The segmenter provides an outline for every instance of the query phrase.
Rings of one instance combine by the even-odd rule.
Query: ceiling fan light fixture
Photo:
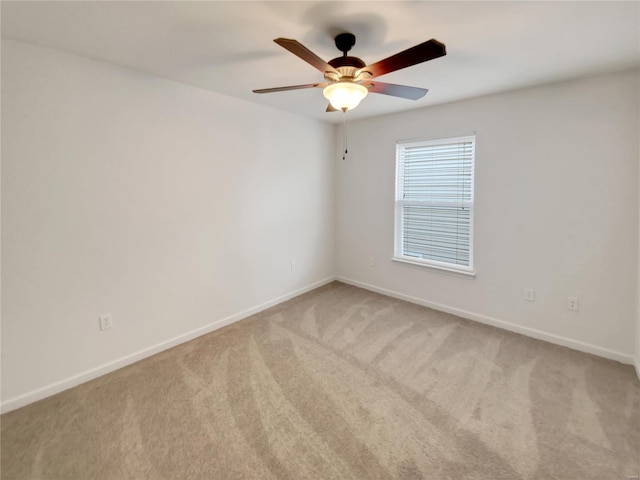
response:
[[[368,89],[360,84],[347,81],[343,81],[330,84],[323,89],[323,94],[329,101],[334,108],[344,111],[351,110],[358,106],[361,100],[365,98],[368,93]]]

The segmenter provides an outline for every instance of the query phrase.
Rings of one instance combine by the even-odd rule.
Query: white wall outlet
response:
[[[576,297],[567,297],[567,308],[570,310],[574,311],[578,311],[578,298]]]
[[[370,257],[369,260],[369,266],[374,267],[375,265],[375,257]]]
[[[112,315],[110,314],[107,314],[99,316],[99,320],[100,330],[104,330],[111,329],[113,324]]]
[[[534,302],[535,300],[535,292],[533,288],[525,288],[524,293],[524,300],[531,302]]]
[[[292,261],[290,263],[290,270],[292,273],[295,269],[295,263],[296,262]]]

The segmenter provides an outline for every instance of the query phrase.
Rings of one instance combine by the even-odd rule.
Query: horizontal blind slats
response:
[[[447,143],[415,145],[398,147],[398,186],[399,200],[425,202],[425,205],[402,205],[400,210],[402,217],[401,245],[402,255],[463,266],[469,266],[471,245],[471,207],[473,200],[473,141],[454,142]]]

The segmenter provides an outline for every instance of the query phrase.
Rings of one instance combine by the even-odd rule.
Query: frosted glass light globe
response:
[[[366,97],[368,90],[366,87],[356,83],[346,81],[342,81],[331,84],[324,88],[323,94],[330,102],[333,107],[339,110],[346,111],[357,107],[361,100]]]

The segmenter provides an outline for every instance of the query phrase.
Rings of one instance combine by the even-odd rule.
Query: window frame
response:
[[[394,208],[394,250],[392,260],[399,262],[471,276],[475,277],[474,262],[474,228],[475,206],[475,168],[476,158],[475,154],[476,142],[476,137],[474,133],[473,135],[433,139],[401,141],[396,142],[395,183]],[[400,197],[402,186],[404,164],[401,160],[401,153],[404,149],[420,145],[424,147],[464,142],[471,142],[471,202],[454,202],[419,200],[406,200]],[[455,206],[460,204],[469,209],[469,262],[468,266],[428,259],[423,259],[405,255],[402,250],[403,246],[404,218],[402,211],[405,205]]]

